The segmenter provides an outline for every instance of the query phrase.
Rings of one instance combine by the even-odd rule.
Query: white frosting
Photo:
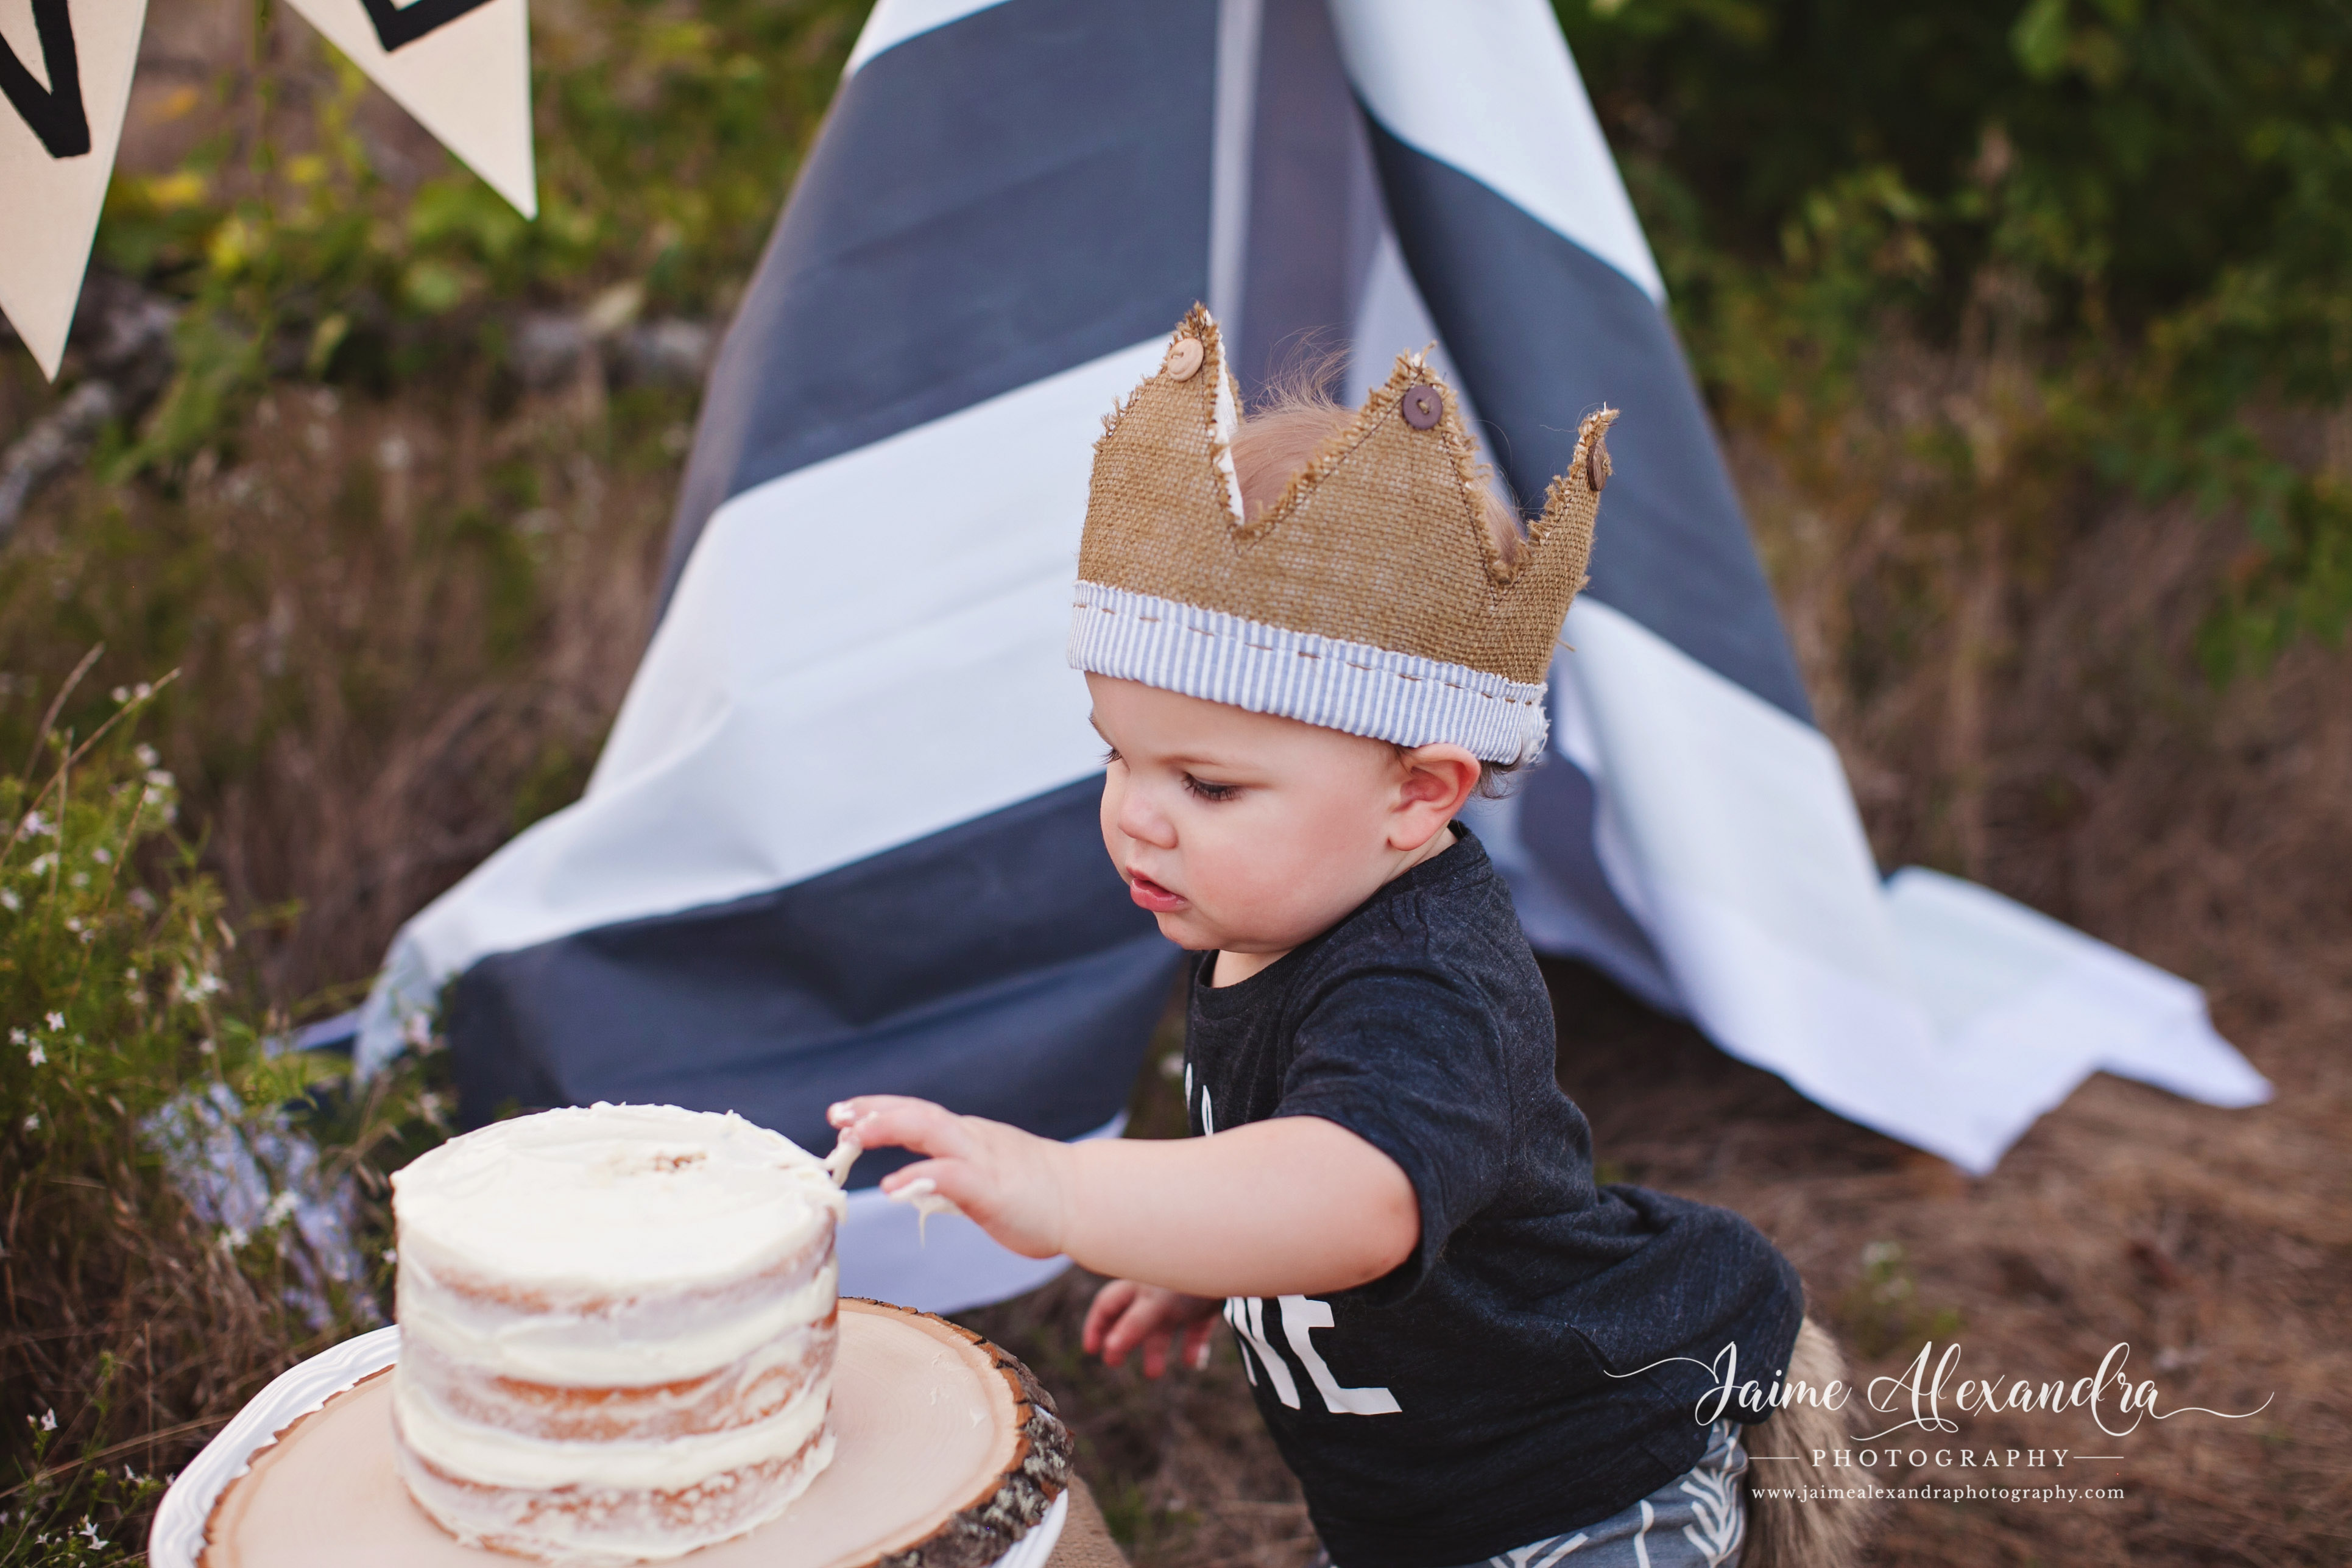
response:
[[[830,1215],[836,1224],[846,1207],[819,1160],[787,1139],[734,1116],[656,1107],[601,1105],[549,1111],[488,1126],[430,1151],[393,1177],[401,1251],[419,1248],[427,1268],[508,1284],[626,1296],[649,1286],[673,1291],[740,1279],[806,1247]]]
[[[544,1558],[577,1568],[625,1568],[626,1564],[677,1558],[755,1529],[782,1512],[832,1461],[835,1437],[826,1431],[797,1464],[789,1463],[771,1479],[735,1477],[698,1492],[682,1511],[675,1502],[656,1507],[647,1492],[612,1489],[584,1494],[593,1504],[581,1512],[541,1510],[530,1500],[539,1494],[523,1491],[480,1492],[448,1483],[419,1465],[407,1448],[397,1450],[400,1473],[425,1510],[466,1544]]]
[[[401,1439],[416,1456],[450,1476],[482,1485],[532,1489],[578,1486],[662,1490],[680,1490],[717,1475],[793,1455],[815,1434],[829,1410],[829,1387],[807,1387],[765,1420],[719,1432],[642,1442],[557,1442],[456,1419],[395,1378],[393,1406]]]
[[[446,1289],[415,1264],[404,1245],[397,1289],[397,1315],[405,1334],[430,1343],[451,1360],[488,1375],[559,1386],[600,1388],[645,1386],[703,1376],[775,1348],[780,1361],[792,1338],[831,1313],[836,1298],[837,1265],[829,1260],[809,1282],[783,1294],[700,1314],[554,1311],[532,1314],[486,1311]]]

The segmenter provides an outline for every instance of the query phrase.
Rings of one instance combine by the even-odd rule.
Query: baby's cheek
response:
[[[1330,888],[1355,880],[1348,869],[1347,836],[1332,832],[1334,825],[1307,811],[1275,812],[1220,837],[1213,850],[1214,862],[1204,879],[1214,887],[1213,907],[1239,925],[1254,926],[1253,936],[1277,940],[1292,937],[1302,920],[1312,925],[1331,900]],[[1209,896],[1199,896],[1204,907],[1213,901]]]
[[[1106,769],[1103,792],[1099,805],[1098,824],[1106,850],[1115,867],[1123,868],[1127,858],[1128,839],[1116,825],[1123,802],[1123,769],[1114,766]]]

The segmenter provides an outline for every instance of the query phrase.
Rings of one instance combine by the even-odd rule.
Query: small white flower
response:
[[[128,901],[134,907],[146,913],[152,913],[159,906],[152,893],[144,888],[134,888],[129,895]]]
[[[299,1202],[298,1195],[289,1188],[275,1194],[265,1210],[261,1219],[263,1228],[275,1228],[282,1225],[292,1215]]]
[[[47,1058],[45,1050],[37,1042],[29,1047],[27,1054],[29,1064],[35,1067],[46,1065]]]
[[[24,1131],[28,1133],[38,1131],[40,1124],[39,1117],[37,1113],[26,1116],[23,1125]]]
[[[83,930],[83,923],[78,916],[69,916],[63,922],[66,930],[70,932],[79,934]]]
[[[90,884],[90,874],[86,871],[76,871],[68,879],[71,886],[77,889],[87,889]]]
[[[397,1264],[397,1253],[395,1248],[386,1248],[382,1254],[382,1260],[388,1265]]]
[[[215,1043],[211,1037],[205,1037],[199,1042],[197,1048],[200,1055],[208,1057],[214,1054],[215,1049]]]
[[[151,684],[143,681],[137,684],[133,690],[133,697],[140,700],[144,700],[152,694],[152,688]]]
[[[47,1014],[45,1019],[47,1027],[54,1031],[63,1029],[67,1022],[61,1012],[51,1011]]]
[[[54,852],[49,852],[36,858],[28,866],[28,871],[35,876],[45,875],[58,865],[59,857]]]
[[[53,1409],[46,1409],[40,1422],[40,1428],[45,1432],[51,1432],[57,1429],[57,1422]]]
[[[10,912],[18,912],[21,909],[21,901],[17,894],[12,889],[0,889],[0,908],[4,908]]]
[[[26,1030],[19,1028],[13,1028],[10,1032],[10,1043],[18,1046],[23,1046],[28,1043],[28,1036]]]
[[[219,1244],[224,1251],[233,1253],[246,1246],[249,1238],[247,1233],[241,1228],[233,1226],[226,1228],[220,1236]]]
[[[131,694],[129,689],[121,686],[116,686],[110,693],[111,699],[119,704],[129,701]]]
[[[160,789],[169,789],[175,785],[175,777],[170,771],[158,768],[151,768],[144,775],[146,783]]]
[[[111,864],[112,857],[110,850],[101,846],[92,849],[90,858],[96,863],[102,866]]]
[[[133,748],[133,755],[142,767],[152,768],[157,765],[160,759],[159,754],[151,744],[142,742]]]
[[[103,1550],[109,1542],[100,1536],[93,1522],[86,1517],[81,1527],[92,1550]]]

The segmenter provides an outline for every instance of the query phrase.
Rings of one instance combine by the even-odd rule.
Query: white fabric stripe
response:
[[[2047,1055],[2085,1056],[2098,1068],[2221,1106],[2249,1106],[2268,1100],[2272,1086],[2213,1030],[2200,987],[1989,889],[1924,868],[1906,868],[1888,880],[1888,910],[1938,1034],[1972,1058],[2007,1046]]]
[[[711,517],[632,685],[584,797],[511,841],[403,928],[367,1008],[360,1050],[364,1064],[395,1054],[404,1016],[432,1005],[443,983],[482,957],[625,920],[698,908],[791,884],[1080,779],[1100,766],[1084,686],[1066,666],[1069,589],[1100,416],[1160,362],[1165,340],[1152,340],[735,495]]]
[[[877,0],[845,66],[844,79],[856,73],[867,60],[910,37],[938,28],[999,4],[1004,0]]]
[[[1263,0],[1219,0],[1207,303],[1228,343],[1239,343],[1249,226],[1248,216]]]
[[[1488,761],[1511,762],[1541,753],[1546,733],[1545,686],[1522,684],[1468,668],[1291,629],[1083,580],[1077,584],[1069,628],[1069,661],[1075,668],[1410,747],[1439,742],[1458,743]]]
[[[1727,1050],[1774,1071],[1829,1109],[1982,1173],[2043,1112],[2101,1067],[2224,1106],[2263,1100],[2268,1086],[2212,1031],[2198,988],[1988,891],[1915,869],[1882,889],[1834,750],[1826,739],[1600,602],[1580,598],[1563,635],[1577,650],[1561,687],[1559,744],[1595,781],[1602,811],[1595,843],[1615,891],[1653,935],[1690,1016]]]
[[[1397,139],[1481,182],[1575,243],[1605,259],[1662,304],[1665,289],[1554,15],[1544,0],[1330,0],[1333,22],[1347,74],[1374,117]]]

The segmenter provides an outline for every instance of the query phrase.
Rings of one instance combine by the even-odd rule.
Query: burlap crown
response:
[[[1567,610],[1584,582],[1601,492],[1611,468],[1602,437],[1617,413],[1606,407],[1583,418],[1569,472],[1554,479],[1515,560],[1500,550],[1481,510],[1487,478],[1454,395],[1417,356],[1401,356],[1389,380],[1260,516],[1246,521],[1229,449],[1239,405],[1214,321],[1197,304],[1176,331],[1162,365],[1106,422],[1094,463],[1068,654],[1074,667],[1410,746],[1451,741],[1490,761],[1519,762],[1540,752],[1547,734],[1545,679]]]

